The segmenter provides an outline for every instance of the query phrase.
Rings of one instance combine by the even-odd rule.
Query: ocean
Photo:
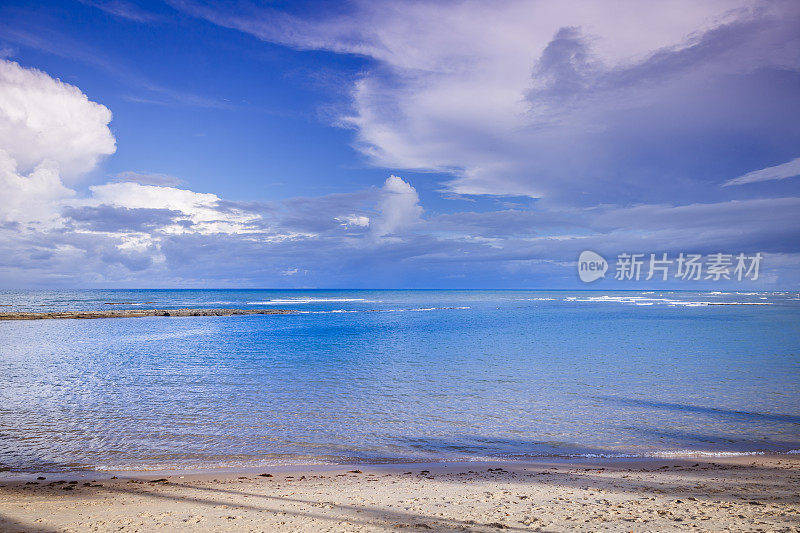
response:
[[[797,292],[760,293],[437,290],[125,290],[38,291],[0,291],[0,311],[40,311],[210,307],[295,309],[297,314],[212,317],[168,317],[0,322],[0,470],[19,472],[91,470],[197,470],[295,464],[412,462],[529,459],[535,457],[611,457],[798,453],[800,446],[800,296]]]

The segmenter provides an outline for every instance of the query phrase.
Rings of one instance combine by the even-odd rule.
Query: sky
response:
[[[442,1],[232,2],[93,0],[50,2],[4,1],[0,6],[0,288],[197,288],[473,288],[710,289],[797,290],[800,284],[800,7],[796,1],[714,0]],[[620,254],[676,258],[681,254],[763,254],[758,279],[613,279]],[[587,249],[609,260],[609,274],[587,286],[578,278],[577,259]]]

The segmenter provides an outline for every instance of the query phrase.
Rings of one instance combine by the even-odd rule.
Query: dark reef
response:
[[[266,315],[281,315],[294,313],[296,311],[281,309],[197,309],[183,308],[181,309],[166,309],[162,310],[154,309],[147,310],[141,309],[94,311],[37,312],[10,312],[0,313],[0,320],[28,320],[51,319],[84,319],[117,318],[162,317],[220,316],[247,315],[261,314]]]

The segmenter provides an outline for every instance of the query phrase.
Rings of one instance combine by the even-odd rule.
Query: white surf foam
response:
[[[640,306],[659,305],[666,305],[672,307],[680,306],[689,307],[696,307],[716,305],[773,305],[773,302],[735,301],[727,302],[709,301],[684,300],[669,298],[660,298],[640,296],[614,296],[604,295],[602,296],[576,297],[566,297],[562,301],[571,302],[610,303],[631,304]],[[711,296],[715,293],[709,293]]]
[[[372,301],[361,298],[286,298],[284,299],[272,299],[264,301],[250,301],[246,303],[249,305],[271,305],[294,304],[323,303],[348,302],[370,302]]]

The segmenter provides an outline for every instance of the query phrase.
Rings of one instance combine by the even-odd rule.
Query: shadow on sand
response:
[[[460,486],[467,490],[482,482],[512,493],[528,484],[574,489],[595,489],[600,486],[604,492],[622,494],[638,498],[643,496],[684,497],[715,502],[792,501],[796,496],[777,494],[771,481],[779,470],[785,477],[787,469],[775,465],[738,463],[724,464],[700,460],[643,460],[585,461],[548,461],[520,463],[456,463],[430,473],[419,465],[385,466],[371,472],[343,474],[344,470],[316,471],[305,480],[279,474],[267,479],[256,476],[229,477],[221,482],[166,479],[155,481],[147,477],[131,477],[88,487],[78,484],[68,492],[62,492],[63,485],[13,486],[0,487],[0,501],[12,501],[6,496],[36,495],[71,502],[87,502],[122,494],[128,502],[140,498],[153,501],[153,511],[159,510],[158,502],[174,502],[189,510],[213,513],[215,509],[237,510],[257,519],[269,516],[292,516],[334,525],[374,527],[395,530],[500,531],[529,531],[528,527],[517,527],[514,519],[498,522],[465,520],[402,510],[384,505],[352,503],[359,498],[342,497],[335,491],[317,499],[290,496],[287,492],[302,491],[304,483],[314,483],[317,478],[347,475],[349,483],[366,484],[383,476]],[[0,531],[54,531],[28,523],[0,514]],[[247,484],[239,489],[222,486],[237,483]],[[746,496],[742,494],[742,485],[747,482]],[[368,491],[359,495],[369,499]],[[337,504],[325,498],[340,500]]]

